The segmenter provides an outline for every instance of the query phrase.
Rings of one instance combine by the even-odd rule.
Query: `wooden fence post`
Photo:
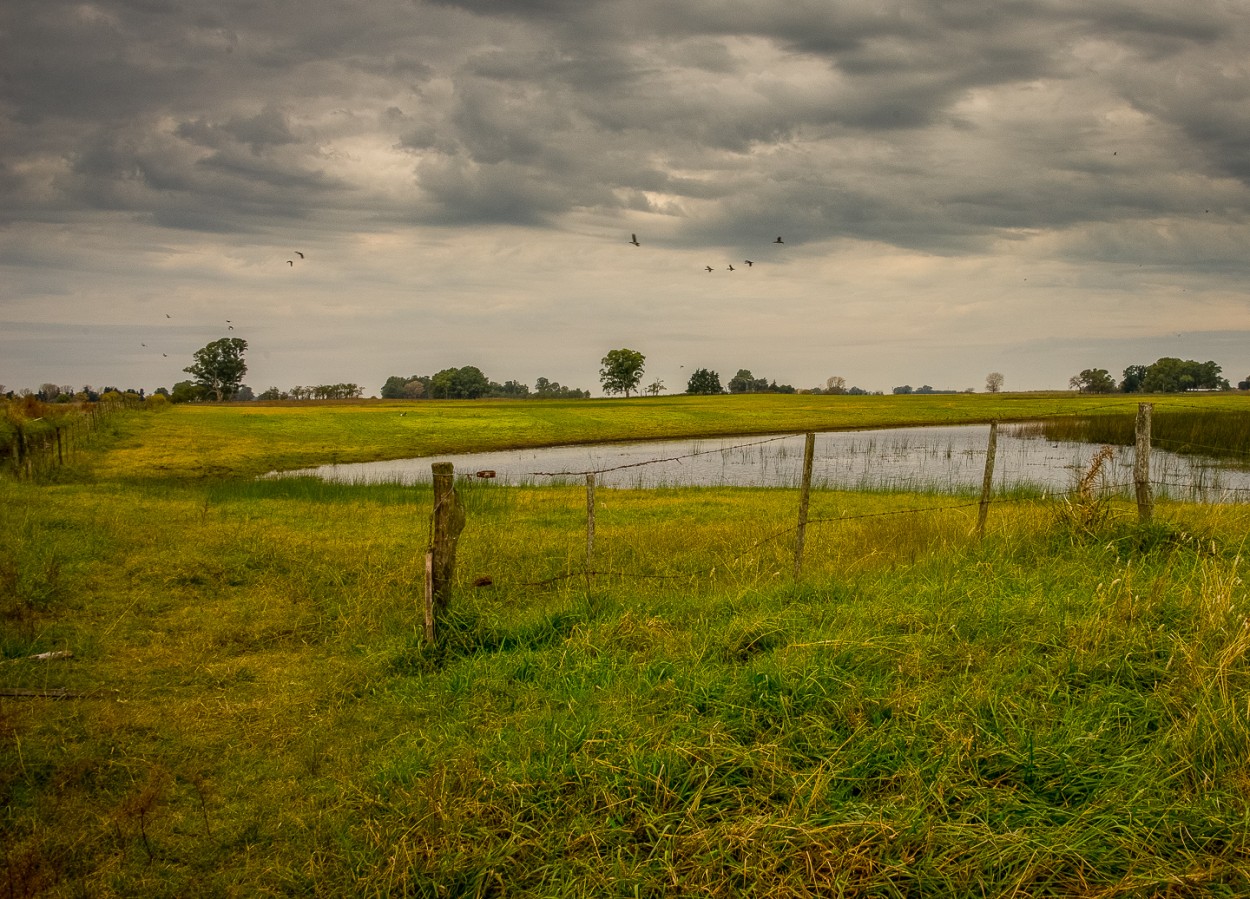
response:
[[[996,441],[998,421],[992,419],[990,426],[982,491],[980,500],[977,531],[979,539],[983,539],[986,525],[991,494],[996,452]]]
[[[586,538],[586,567],[587,577],[591,574],[593,566],[595,531],[595,499],[596,477],[594,472],[586,474],[587,533]]]
[[[431,548],[426,552],[424,561],[425,565],[424,600],[423,608],[424,616],[424,626],[425,636],[428,641],[433,642],[436,636],[433,591],[433,552]]]
[[[431,547],[430,582],[431,601],[435,617],[450,606],[452,581],[454,576],[456,545],[466,519],[464,507],[454,487],[454,467],[451,462],[432,463],[434,494],[433,531]]]
[[[1135,489],[1140,523],[1147,524],[1151,522],[1153,514],[1153,494],[1150,479],[1151,417],[1153,403],[1139,403],[1136,421],[1136,435],[1134,473]]]
[[[814,455],[815,434],[809,431],[805,436],[805,443],[798,523],[796,535],[794,558],[794,578],[798,582],[801,572],[809,506],[811,483]]]

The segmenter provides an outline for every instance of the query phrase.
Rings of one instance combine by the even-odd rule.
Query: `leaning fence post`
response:
[[[454,574],[456,545],[460,534],[465,524],[465,510],[454,486],[454,467],[452,463],[432,463],[434,495],[433,531],[430,549],[430,582],[431,602],[434,615],[444,612],[450,607],[452,581]]]
[[[978,537],[983,539],[985,531],[991,494],[996,452],[996,441],[998,420],[991,420],[990,426],[982,491],[980,500],[978,520]]]
[[[1153,497],[1150,479],[1151,419],[1153,403],[1139,403],[1136,421],[1136,435],[1134,473],[1134,479],[1139,516],[1139,521],[1144,524],[1151,523],[1153,512]]]
[[[593,567],[595,532],[595,496],[596,480],[595,473],[591,472],[586,474],[587,531],[586,536],[586,560],[585,565],[588,577]]]
[[[815,433],[809,432],[805,434],[805,442],[798,522],[795,546],[794,573],[795,581],[799,579],[801,572],[806,529],[807,525],[814,454]]]

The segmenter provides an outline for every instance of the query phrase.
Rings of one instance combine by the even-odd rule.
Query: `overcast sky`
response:
[[[739,368],[804,389],[835,375],[871,391],[904,385],[983,390],[987,372],[1002,372],[1007,390],[1061,388],[1083,368],[1122,369],[1165,356],[1216,361],[1233,383],[1250,375],[1250,5],[1237,0],[278,0],[6,0],[0,7],[0,382],[10,389],[55,384],[157,388],[185,379],[193,351],[222,336],[245,337],[252,389],[354,381],[375,396],[386,378],[475,364],[493,381],[546,379],[599,393],[599,359],[623,346],[646,354],[645,380],[681,393],[693,368],[712,368],[725,383]]]

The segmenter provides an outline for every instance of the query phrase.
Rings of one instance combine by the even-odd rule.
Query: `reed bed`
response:
[[[1231,410],[1227,409],[1169,408],[1155,411],[1151,423],[1152,445],[1180,454],[1192,454],[1225,459],[1243,466],[1250,466],[1250,409]],[[1087,414],[1050,417],[1036,422],[1014,425],[1013,429],[1022,434],[1037,434],[1050,440],[1131,446],[1135,440],[1135,416],[1128,411],[1117,413]]]

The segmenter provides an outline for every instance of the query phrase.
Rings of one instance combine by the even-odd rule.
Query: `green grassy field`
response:
[[[558,444],[913,425],[1023,420],[1089,411],[1133,413],[1141,399],[1153,401],[1158,409],[1247,410],[1250,400],[1240,393],[1195,396],[1085,396],[1055,393],[845,397],[809,395],[758,395],[562,401],[369,402],[212,405],[182,405],[148,417],[129,417],[120,440],[99,463],[98,477],[147,479],[244,476],[338,462],[354,462]]]
[[[600,490],[594,578],[586,575],[583,489],[462,484],[467,511],[453,609],[435,646],[421,638],[421,566],[432,504],[429,487],[331,485],[306,479],[255,481],[241,475],[361,449],[342,435],[368,431],[379,454],[397,452],[386,405],[353,407],[192,410],[126,417],[111,445],[54,484],[0,483],[0,689],[0,696],[1,895],[10,896],[1243,896],[1250,892],[1250,642],[1245,565],[1250,506],[1161,505],[1147,528],[1129,506],[1016,496],[993,505],[984,541],[966,497],[817,491],[801,581],[792,580],[793,491],[747,489]],[[573,405],[565,423],[556,404],[434,405],[406,440],[441,440],[436,452],[523,440],[527,417],[545,417],[552,434],[577,436],[680,427],[641,403]],[[810,428],[813,411],[777,402],[765,431]],[[733,412],[691,403],[678,411],[708,429]],[[243,444],[216,461],[210,447],[234,434]]]

